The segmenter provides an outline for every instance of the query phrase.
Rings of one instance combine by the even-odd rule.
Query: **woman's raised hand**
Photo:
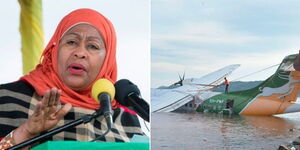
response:
[[[65,104],[62,108],[59,104],[60,104],[60,100],[59,99],[62,91],[55,88],[50,89],[52,90],[47,90],[44,95],[42,101],[38,102],[34,111],[34,112],[25,123],[15,130],[14,135],[14,139],[16,143],[19,143],[26,140],[36,136],[40,134],[41,132],[49,130],[56,126],[61,119],[69,112],[73,105],[69,104]]]

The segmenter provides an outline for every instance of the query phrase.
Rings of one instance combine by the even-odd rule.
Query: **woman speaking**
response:
[[[101,78],[105,78],[115,83],[117,75],[116,52],[116,36],[115,31],[111,22],[97,11],[89,9],[79,9],[72,12],[63,18],[59,24],[53,36],[43,52],[40,62],[33,71],[22,77],[18,81],[0,86],[0,137],[2,137],[0,144],[0,149],[5,149],[14,145],[30,139],[58,126],[61,126],[85,115],[94,113],[101,105],[92,98],[91,89],[94,82]],[[126,109],[113,100],[112,105],[114,111],[113,118],[114,123],[111,131],[100,140],[105,141],[116,142],[123,141],[129,141],[133,134],[142,134],[139,122],[136,115]],[[52,140],[66,140],[89,141],[102,134],[106,131],[106,123],[102,116],[86,124],[82,124],[72,129],[60,133],[52,137]]]

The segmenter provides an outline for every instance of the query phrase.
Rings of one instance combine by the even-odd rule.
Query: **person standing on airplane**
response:
[[[226,77],[224,77],[225,83],[224,81],[225,87],[225,92],[227,95],[228,92],[229,82]]]

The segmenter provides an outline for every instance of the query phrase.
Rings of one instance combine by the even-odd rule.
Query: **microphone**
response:
[[[115,98],[121,105],[128,106],[126,107],[131,106],[138,115],[148,122],[149,122],[149,104],[144,100],[140,97],[140,92],[137,86],[133,84],[133,83],[126,79],[124,79],[117,81],[115,84],[116,92],[116,96]]]
[[[111,105],[111,100],[114,98],[115,94],[115,88],[113,84],[108,80],[103,78],[96,81],[92,87],[92,95],[95,100],[99,102],[100,100],[100,106],[102,110],[104,117],[107,123],[108,130],[112,129],[111,128],[112,122],[113,124],[112,117],[113,113]]]

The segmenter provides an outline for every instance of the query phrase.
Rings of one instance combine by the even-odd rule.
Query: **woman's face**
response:
[[[80,24],[73,27],[67,31],[61,39],[58,52],[58,71],[59,77],[62,81],[65,84],[69,87],[74,90],[80,90],[85,88],[95,80],[103,64],[106,54],[106,50],[104,42],[100,34],[97,29],[90,25],[86,24]]]

